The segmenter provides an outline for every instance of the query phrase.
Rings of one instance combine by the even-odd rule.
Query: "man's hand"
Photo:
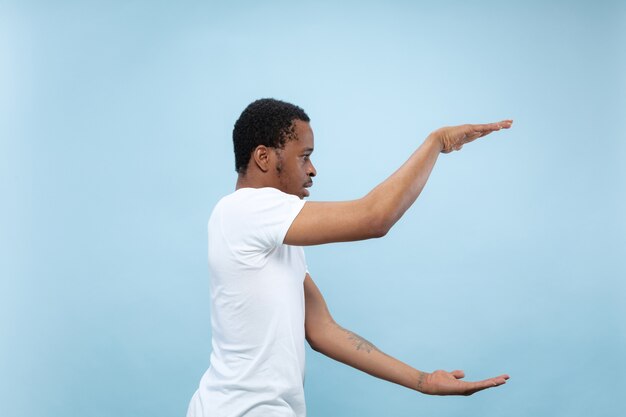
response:
[[[434,395],[463,395],[467,396],[488,388],[492,388],[506,383],[509,378],[506,374],[496,377],[487,379],[482,381],[474,382],[460,381],[465,375],[463,371],[459,370],[448,372],[442,370],[438,370],[430,374],[422,373],[419,377],[417,385],[417,390],[425,394]]]
[[[464,144],[468,143],[476,139],[498,130],[511,128],[513,120],[504,120],[496,123],[482,124],[468,124],[457,126],[447,127],[441,128],[431,133],[431,136],[437,139],[441,145],[441,153],[448,153],[460,150]]]

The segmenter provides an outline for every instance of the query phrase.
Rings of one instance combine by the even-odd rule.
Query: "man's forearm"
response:
[[[328,324],[323,335],[317,340],[310,342],[313,349],[329,357],[374,376],[406,387],[415,390],[420,391],[428,374],[420,371],[384,353],[370,342],[355,333],[343,328],[333,322]]]
[[[400,218],[415,201],[422,191],[442,150],[441,141],[434,135],[430,135],[402,166],[388,178],[372,190],[363,200],[377,213],[376,217],[382,222],[381,228],[386,233]]]
[[[503,128],[507,129],[511,127],[513,120],[505,120],[500,122],[480,125],[464,125],[441,128],[430,134],[424,142],[405,163],[392,175],[368,194],[364,199],[372,206],[375,213],[382,223],[376,225],[384,234],[393,226],[418,197],[427,181],[438,156],[441,152],[446,153],[461,149],[464,145],[476,139]]]

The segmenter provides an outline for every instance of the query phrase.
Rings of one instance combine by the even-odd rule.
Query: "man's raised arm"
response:
[[[420,194],[426,183],[439,154],[461,149],[464,144],[498,130],[511,128],[512,120],[505,120],[497,123],[445,127],[432,132],[424,142],[398,170],[361,199],[341,202],[307,202],[292,224],[284,240],[284,244],[304,246],[336,242],[361,240],[384,236],[414,202]]]

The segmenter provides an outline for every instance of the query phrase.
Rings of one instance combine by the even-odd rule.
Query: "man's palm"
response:
[[[463,371],[457,370],[451,372],[447,372],[442,370],[438,370],[430,374],[428,374],[424,382],[422,392],[426,394],[437,395],[470,395],[482,390],[505,384],[509,377],[507,374],[481,381],[473,382],[462,381],[465,375]]]

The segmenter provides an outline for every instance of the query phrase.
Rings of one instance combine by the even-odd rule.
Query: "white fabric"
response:
[[[303,248],[286,245],[282,243],[291,224],[306,202],[273,188],[242,188],[220,200],[214,209],[208,224],[212,341],[210,364],[189,404],[187,417],[302,417],[306,415],[303,385],[305,364],[304,300],[303,283],[306,272],[306,263]]]

